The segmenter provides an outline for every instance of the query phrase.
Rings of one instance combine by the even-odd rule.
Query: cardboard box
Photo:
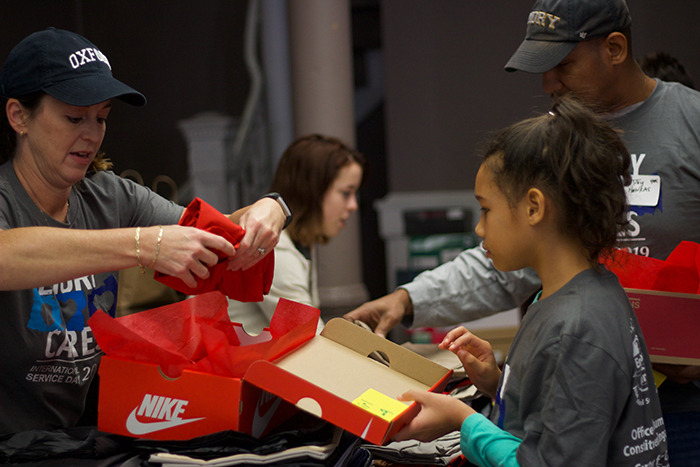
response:
[[[453,372],[339,317],[329,322],[320,335],[315,336],[313,331],[306,341],[273,362],[262,360],[251,363],[242,379],[186,370],[177,379],[166,376],[156,364],[140,362],[109,356],[103,356],[99,369],[100,383],[98,428],[102,431],[133,437],[163,440],[188,439],[224,430],[238,430],[260,438],[301,409],[316,415],[375,444],[381,444],[395,433],[418,412],[419,406],[396,401],[395,397],[410,389],[442,391]],[[248,336],[239,324],[233,325],[243,346],[271,338],[266,330],[258,336]],[[389,368],[367,356],[379,354],[391,363]]]
[[[625,288],[640,325],[652,362],[688,365],[700,365],[700,345],[697,340],[700,335],[700,295]]]
[[[409,389],[442,391],[452,375],[452,371],[398,345],[341,318],[335,318],[328,323],[320,334],[295,350],[272,362],[259,361],[252,364],[244,378],[247,382],[278,396],[304,410],[322,418],[372,443],[380,445],[389,439],[421,410],[418,405],[399,402],[395,398]],[[369,356],[378,353],[389,363],[388,367]]]
[[[299,410],[294,406],[256,387],[247,384],[240,378],[227,377],[187,370],[178,378],[171,378],[163,374],[158,365],[103,356],[99,367],[100,381],[98,427],[101,431],[139,438],[166,440],[188,439],[224,430],[236,430],[258,437],[265,434]],[[257,338],[263,340],[270,337],[264,331]],[[248,336],[248,341],[241,344],[256,343],[253,337]]]

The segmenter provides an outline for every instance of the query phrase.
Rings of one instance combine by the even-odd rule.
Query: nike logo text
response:
[[[126,427],[129,432],[136,435],[140,435],[147,434],[204,419],[204,417],[199,418],[185,419],[180,418],[180,414],[183,414],[188,401],[150,394],[145,394],[141,405],[133,410],[130,414],[126,422]],[[139,421],[136,417],[137,415],[162,421],[147,422],[147,423]]]

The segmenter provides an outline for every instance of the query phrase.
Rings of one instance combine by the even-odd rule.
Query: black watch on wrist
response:
[[[285,229],[292,222],[293,216],[291,211],[284,200],[280,194],[275,192],[271,192],[263,196],[263,198],[270,198],[275,200],[279,204],[283,211],[286,217],[285,223],[282,229]]]

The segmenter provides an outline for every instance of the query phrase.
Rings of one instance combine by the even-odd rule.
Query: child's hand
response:
[[[412,439],[427,442],[449,433],[460,429],[464,420],[475,412],[471,407],[460,400],[447,395],[421,391],[410,390],[397,398],[403,401],[416,401],[421,407],[420,412],[391,439],[398,441]]]
[[[450,331],[439,345],[440,348],[449,350],[456,354],[462,363],[468,376],[478,389],[493,398],[495,397],[501,372],[497,365],[491,345],[486,341],[477,337],[461,326]]]

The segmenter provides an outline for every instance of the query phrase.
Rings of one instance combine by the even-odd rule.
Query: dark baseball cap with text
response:
[[[113,98],[117,98],[136,106],[146,105],[146,99],[142,94],[113,77],[110,63],[106,56],[93,44],[83,37],[72,32],[48,27],[45,31],[36,32],[26,37],[11,51],[0,73],[0,89],[3,98],[14,98],[42,91],[67,104],[78,106],[88,106],[100,103]]]
[[[525,39],[505,66],[505,71],[515,71],[520,70],[532,73],[543,73],[557,66],[574,48],[581,41],[606,36],[613,32],[623,32],[631,26],[631,17],[625,0],[537,0],[528,16]]]

